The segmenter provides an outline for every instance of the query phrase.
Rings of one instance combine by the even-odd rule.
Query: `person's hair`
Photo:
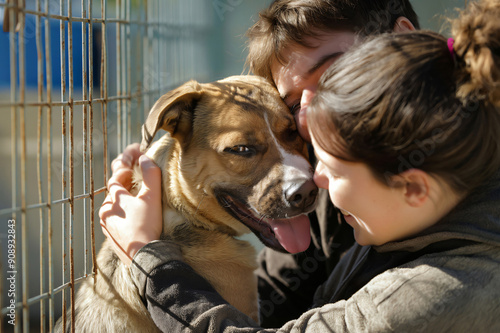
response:
[[[414,167],[440,177],[454,190],[468,192],[500,170],[500,0],[485,0],[470,3],[452,23],[453,49],[449,49],[446,38],[434,32],[418,31],[409,33],[381,35],[352,48],[327,70],[321,79],[316,94],[308,108],[308,124],[315,141],[325,151],[344,160],[361,162],[367,164],[378,179],[389,185],[391,177]]]
[[[271,63],[276,60],[283,62],[282,52],[291,45],[299,45],[309,47],[306,40],[310,37],[318,38],[321,33],[342,30],[352,31],[363,36],[385,32],[392,31],[398,17],[404,16],[410,20],[415,27],[419,28],[418,18],[408,0],[275,0],[268,8],[260,12],[258,21],[247,31],[247,38],[248,54],[246,64],[249,70],[255,74],[271,79]]]

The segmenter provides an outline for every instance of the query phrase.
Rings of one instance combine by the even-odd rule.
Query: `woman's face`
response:
[[[314,176],[314,180],[318,187],[328,189],[332,203],[344,214],[346,222],[353,227],[356,241],[361,245],[380,245],[392,241],[404,238],[420,231],[429,226],[425,220],[417,217],[419,210],[408,205],[405,194],[405,186],[393,187],[384,184],[374,176],[372,172],[366,164],[358,162],[350,162],[334,157],[319,147],[312,134],[312,141],[318,161]]]

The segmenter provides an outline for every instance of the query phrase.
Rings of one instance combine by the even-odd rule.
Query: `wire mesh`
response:
[[[205,82],[210,76],[209,67],[200,55],[207,54],[205,38],[213,21],[205,1],[187,0],[117,0],[113,1],[99,0],[5,0],[0,3],[4,32],[0,32],[0,46],[9,47],[5,57],[0,59],[9,76],[7,87],[0,87],[0,142],[3,157],[0,162],[2,190],[0,197],[0,227],[2,254],[0,258],[0,330],[13,332],[51,331],[62,314],[65,326],[74,329],[74,299],[79,283],[96,274],[95,261],[96,253],[102,240],[97,212],[106,192],[106,182],[110,175],[110,159],[132,142],[140,142],[140,127],[149,109],[160,95],[192,77]],[[67,318],[63,309],[70,309],[71,317]]]

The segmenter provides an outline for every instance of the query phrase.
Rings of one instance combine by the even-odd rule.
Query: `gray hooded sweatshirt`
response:
[[[296,304],[297,308],[310,308],[277,328],[263,328],[223,300],[207,282],[182,261],[182,256],[174,245],[165,241],[152,242],[138,252],[131,267],[131,273],[149,311],[158,327],[165,332],[432,332],[500,332],[500,171],[486,183],[475,190],[440,221],[423,232],[410,238],[373,247],[354,245],[341,259],[322,284],[318,286],[310,304]],[[271,273],[266,277],[261,271],[259,284],[265,284],[274,296],[265,295],[266,302],[261,302],[261,313],[269,319],[283,307],[293,307],[290,294],[299,293],[302,288],[307,288],[308,277],[321,270],[317,265],[326,263],[329,259],[318,252],[304,259],[302,276],[292,275],[282,279],[278,277],[294,269],[284,260],[272,260],[272,253],[260,257],[269,259],[264,270]]]

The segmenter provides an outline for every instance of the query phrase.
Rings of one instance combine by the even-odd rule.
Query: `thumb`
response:
[[[139,164],[142,172],[143,182],[142,186],[139,192],[138,196],[143,196],[147,194],[154,198],[161,198],[161,170],[150,158],[145,155],[141,155],[139,159]]]

